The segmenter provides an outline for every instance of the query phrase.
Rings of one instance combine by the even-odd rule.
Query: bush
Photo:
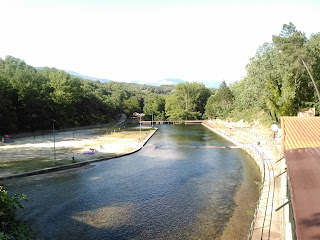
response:
[[[19,208],[24,208],[20,201],[26,201],[26,195],[22,194],[23,195],[16,195],[16,194],[12,196],[8,195],[8,191],[2,186],[0,186],[0,239],[4,240],[19,239],[32,239],[33,236],[32,231],[30,226],[18,220],[17,221],[16,210]]]

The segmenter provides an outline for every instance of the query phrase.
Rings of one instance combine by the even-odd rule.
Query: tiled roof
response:
[[[296,226],[297,239],[320,239],[320,216],[319,212],[320,194],[320,125],[320,117],[281,117],[282,141],[282,150],[285,156],[289,181],[291,200]]]
[[[290,192],[294,218],[295,218],[297,239],[302,240],[309,240],[320,239],[320,215],[319,211],[320,195],[320,164],[319,160],[320,156],[320,148],[305,148],[303,149],[293,149],[285,151],[285,157],[288,171]]]
[[[282,141],[282,152],[284,153],[285,150],[303,148],[320,147],[320,117],[281,117]]]

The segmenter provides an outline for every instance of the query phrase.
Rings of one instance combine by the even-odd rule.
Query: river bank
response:
[[[244,163],[250,162],[250,157],[239,149],[233,149],[229,143],[202,126],[168,125],[161,125],[158,134],[154,135],[148,145],[138,152],[112,161],[104,161],[89,165],[85,168],[73,169],[57,172],[4,181],[5,186],[14,193],[24,192],[29,200],[19,218],[30,222],[39,239],[63,239],[71,235],[80,239],[95,239],[99,238],[114,239],[220,239],[226,226],[234,211],[234,204],[233,197],[243,180]],[[239,239],[239,232],[234,231],[235,239]],[[247,173],[251,171],[249,166]]]
[[[260,188],[260,196],[254,213],[245,210],[253,207],[247,204],[247,196],[250,196],[249,192],[252,187],[252,182],[245,171],[244,174],[244,182],[238,190],[234,199],[236,206],[234,213],[227,225],[221,239],[249,239],[264,239],[282,239],[282,211],[274,212],[274,207],[280,204],[281,186],[280,179],[274,179],[280,170],[280,166],[275,163],[279,157],[279,140],[267,137],[273,134],[264,129],[259,126],[258,129],[253,129],[242,122],[238,124],[219,121],[206,121],[202,124],[212,131],[236,145],[240,147],[252,157],[255,162],[255,166],[260,169],[262,183],[256,186]],[[237,229],[240,230],[242,228],[249,229],[248,236],[237,236]],[[245,221],[249,219],[247,215],[251,215],[251,226]]]
[[[119,157],[136,152],[141,149],[144,144],[149,140],[157,129],[147,128],[132,128],[118,128],[112,131],[108,128],[99,128],[97,129],[90,129],[77,131],[76,135],[71,131],[59,133],[54,136],[50,135],[42,137],[28,137],[15,139],[15,142],[9,143],[0,147],[1,154],[0,165],[0,180],[11,178],[38,174],[82,166],[92,162],[105,160]]]
[[[246,231],[243,231],[243,229],[249,229],[252,219],[253,212],[249,210],[254,208],[250,202],[255,202],[254,195],[251,190],[254,189],[258,189],[259,185],[255,182],[252,181],[252,177],[250,173],[257,172],[257,165],[253,164],[244,171],[244,179],[242,184],[237,191],[234,197],[234,201],[236,206],[233,214],[225,228],[221,237],[221,239],[247,239]],[[219,123],[208,122],[207,127],[209,127],[221,136],[232,142],[237,145],[242,143],[239,142],[248,143],[244,140],[243,131],[223,124]],[[260,147],[262,150],[265,146],[268,140],[266,138],[263,143],[263,140]],[[87,161],[96,161],[105,160],[106,158],[92,160]],[[149,136],[145,142],[152,136],[153,133],[149,135]],[[118,157],[114,155],[109,157],[111,158]],[[239,235],[240,231],[244,233],[243,235]],[[261,239],[255,237],[251,239]],[[279,238],[270,238],[273,239],[281,239]],[[267,148],[264,149],[267,153]],[[99,147],[98,144],[94,146]],[[133,149],[132,152],[136,152]],[[258,232],[255,236],[259,234]],[[140,148],[143,146],[139,146]]]

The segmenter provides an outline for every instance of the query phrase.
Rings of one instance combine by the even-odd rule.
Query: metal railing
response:
[[[293,240],[297,240],[296,231],[296,227],[294,215],[291,201],[288,205],[289,205],[289,221],[291,224],[292,238]],[[290,186],[290,182],[288,177],[288,173],[287,175],[287,198],[290,199],[291,199],[290,187],[288,186]]]
[[[238,129],[236,130],[241,131],[241,137],[245,139],[249,142],[260,142],[265,141],[266,146],[267,145],[273,141],[274,137],[272,133],[265,133],[263,134],[254,132],[251,127],[237,127],[234,129]]]
[[[257,229],[261,229],[261,235],[260,239],[270,239],[271,232],[271,228],[274,204],[274,197],[275,193],[274,191],[275,187],[274,172],[273,166],[270,160],[260,149],[257,145],[258,142],[264,141],[264,145],[270,145],[274,143],[274,138],[273,134],[261,134],[253,132],[251,127],[247,127],[243,128],[236,127],[235,129],[240,130],[240,138],[241,140],[231,137],[234,143],[238,144],[244,148],[251,149],[253,156],[257,158],[260,163],[260,170],[263,174],[260,193],[251,225],[248,239],[252,240],[254,230],[257,217],[261,203],[262,198],[262,194],[266,187],[268,187],[267,192],[267,196],[266,205],[264,211],[262,226]],[[215,129],[215,131],[227,136],[229,135],[223,130]],[[270,185],[266,186],[266,179],[268,177],[269,184]],[[270,215],[267,214],[268,208],[271,210]],[[268,176],[265,175],[268,174]]]
[[[262,166],[263,166],[263,175],[262,184],[260,192],[260,194],[256,207],[254,216],[251,225],[248,239],[252,239],[258,212],[260,207],[262,196],[263,191],[265,187],[266,179],[266,174],[268,174],[269,182],[266,205],[265,208],[263,223],[261,229],[261,239],[264,239],[265,228],[268,227],[267,238],[268,239],[270,239],[273,208],[274,191],[275,187],[274,174],[274,170],[272,164],[270,160],[264,153],[260,151],[260,149],[252,144],[246,144],[243,146],[249,149],[253,152],[255,156],[257,156],[260,161]],[[267,212],[269,206],[270,208],[270,212],[269,216],[270,216],[269,224],[268,225],[267,218]],[[273,183],[273,188],[272,185],[272,181]]]
[[[249,235],[248,239],[251,240],[253,235],[253,232],[255,224],[256,221],[259,208],[262,196],[262,190],[264,189],[265,179],[265,162],[263,161],[261,152],[259,152],[257,148],[256,148],[251,144],[246,144],[245,147],[253,151],[255,156],[260,160],[260,162],[263,167],[263,175],[260,192],[259,198],[256,206],[255,211],[253,218],[253,220],[251,223]]]

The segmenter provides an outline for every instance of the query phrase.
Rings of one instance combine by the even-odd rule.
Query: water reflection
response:
[[[234,209],[233,195],[243,180],[243,170],[246,166],[247,157],[240,149],[214,148],[204,148],[200,146],[229,146],[230,144],[199,125],[186,126],[180,125],[161,125],[157,133],[141,151],[132,155],[104,162],[95,163],[93,168],[74,169],[56,173],[6,182],[7,187],[17,192],[23,192],[28,195],[29,201],[24,210],[20,213],[22,218],[30,222],[39,239],[212,239],[219,238]]]

